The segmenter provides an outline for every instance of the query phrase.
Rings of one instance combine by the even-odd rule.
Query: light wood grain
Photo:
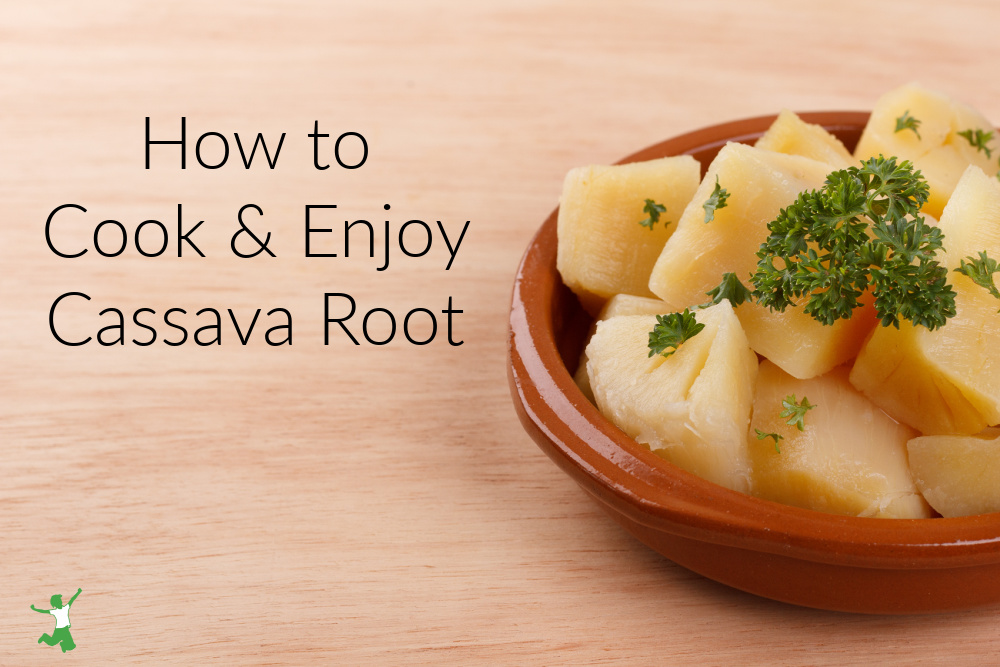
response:
[[[0,135],[3,139],[0,244],[0,575],[0,664],[52,664],[58,650],[34,643],[53,623],[28,608],[83,587],[72,613],[76,662],[210,664],[566,663],[761,664],[982,663],[1000,652],[995,610],[919,618],[862,617],[793,608],[726,589],[663,560],[625,534],[533,445],[513,415],[504,372],[506,317],[513,271],[532,233],[556,203],[563,175],[573,165],[608,162],[669,136],[709,124],[781,109],[866,109],[888,88],[913,79],[956,95],[999,120],[997,9],[989,3],[746,3],[719,0],[699,3],[347,2],[24,3],[3,8],[0,26]],[[94,297],[72,326],[92,327],[100,308],[289,309],[295,318],[291,349],[228,340],[220,347],[63,347],[48,334],[47,311],[55,296],[76,289]],[[303,258],[303,205],[335,202],[343,215],[400,221],[417,218],[470,229],[450,272],[440,244],[421,260],[395,256],[384,273],[371,260]],[[51,208],[70,201],[87,207],[90,227],[66,225],[66,239],[85,241],[92,225],[108,216],[133,225],[149,217],[169,218],[178,203],[205,226],[196,234],[208,256],[59,259],[46,248],[42,227]],[[343,338],[323,346],[323,292],[350,292],[362,307],[442,309],[454,298],[458,345],[354,347]],[[143,170],[143,117],[165,128],[187,116],[190,132],[289,133],[277,169],[180,169],[167,158]],[[370,161],[358,171],[312,170],[307,136],[315,119],[329,132],[359,131],[370,141]],[[277,258],[235,259],[227,247],[244,203],[261,205]]]

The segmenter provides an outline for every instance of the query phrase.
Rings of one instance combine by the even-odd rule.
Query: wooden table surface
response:
[[[868,109],[882,92],[912,79],[953,94],[1000,122],[1000,7],[985,2],[831,3],[705,1],[699,3],[301,2],[8,2],[0,11],[0,199],[4,216],[0,232],[0,664],[309,664],[588,664],[981,664],[1000,661],[996,609],[925,617],[867,617],[802,609],[743,594],[703,579],[659,557],[620,529],[532,443],[515,417],[505,377],[506,318],[514,269],[533,232],[557,202],[563,176],[574,165],[609,162],[673,135],[718,122],[780,110]],[[99,256],[91,237],[103,219],[119,220],[129,232],[146,219],[163,220],[170,237],[164,256]],[[83,588],[71,614],[77,650],[65,658],[35,640],[54,623],[28,609]],[[356,302],[356,347],[336,324],[324,345],[325,293],[349,294]],[[275,167],[241,165],[234,132],[249,146],[259,131],[270,145],[287,133]],[[375,307],[394,312],[399,331],[387,346],[366,343],[359,320]],[[416,347],[403,338],[403,317],[416,307],[433,311],[439,328],[430,344]],[[344,220],[373,220],[379,244],[372,259],[360,239],[347,258],[338,246]],[[398,247],[398,230],[409,219],[428,221],[432,242],[426,255],[407,258]],[[365,137],[367,162],[353,171],[336,165],[332,142],[348,131]],[[245,203],[244,221],[274,253],[241,260],[229,248]],[[148,115],[153,139],[176,139],[186,117],[186,170],[178,146],[154,145],[144,169],[144,121]],[[213,321],[206,307],[222,313],[222,345],[198,346],[194,330]],[[124,312],[126,345],[101,346],[95,337],[116,319],[111,307]],[[285,320],[276,307],[292,314],[292,346],[268,346],[263,334]],[[338,206],[313,211],[313,250],[338,257],[305,257],[306,204]],[[77,204],[53,217],[53,246],[78,258],[59,258],[45,244],[45,219],[61,204]],[[388,317],[378,310],[368,320],[372,339],[388,337]],[[159,336],[152,346],[132,344],[151,335],[131,321],[139,308]],[[429,316],[419,310],[409,322],[414,339],[431,335]],[[245,332],[257,308],[261,315],[245,347],[229,320],[230,308]],[[413,255],[427,242],[423,228],[411,224],[404,239]],[[70,292],[54,314],[58,334],[79,346],[61,345],[49,329],[49,311],[58,296]],[[190,336],[185,344],[161,318],[169,307]],[[356,135],[341,144],[345,163],[361,159]],[[311,133],[317,120],[324,138],[315,169]],[[115,226],[100,229],[101,248],[115,251]],[[205,257],[177,237],[177,205],[186,231]],[[152,223],[140,236],[147,251],[160,245]],[[469,222],[451,266],[441,227],[452,245]],[[389,265],[383,272],[385,219],[390,221]],[[349,302],[336,296],[330,311],[345,316]]]

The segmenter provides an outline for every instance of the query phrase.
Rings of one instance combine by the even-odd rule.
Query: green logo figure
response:
[[[52,634],[44,634],[38,639],[38,643],[44,643],[50,646],[60,644],[62,652],[73,650],[76,646],[70,633],[69,611],[72,604],[83,590],[79,588],[66,605],[62,605],[62,597],[59,593],[49,598],[53,608],[46,610],[39,609],[31,604],[31,609],[37,612],[52,614],[56,620],[56,626]]]

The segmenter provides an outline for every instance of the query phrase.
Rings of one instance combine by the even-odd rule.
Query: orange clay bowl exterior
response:
[[[523,256],[514,284],[508,336],[508,377],[514,403],[523,427],[545,453],[586,490],[609,515],[645,544],[682,566],[721,583],[768,598],[816,608],[865,613],[927,613],[987,606],[1000,601],[1000,513],[949,519],[894,520],[838,516],[787,506],[735,492],[701,479],[657,457],[624,434],[587,401],[571,379],[591,321],[556,272],[556,210],[544,223]],[[700,161],[703,172],[726,141],[753,142],[771,125],[774,115],[725,123],[680,136],[633,154],[621,162],[639,161],[687,153]],[[867,119],[864,112],[822,112],[800,114],[804,120],[824,126],[853,150]]]

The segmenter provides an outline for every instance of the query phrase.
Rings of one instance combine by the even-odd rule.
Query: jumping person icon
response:
[[[56,620],[56,626],[52,634],[44,634],[38,639],[38,643],[44,643],[50,646],[60,644],[62,652],[73,650],[76,646],[70,633],[69,611],[72,604],[83,590],[79,588],[66,605],[62,605],[62,596],[58,593],[49,599],[54,608],[47,610],[38,609],[32,604],[31,609],[37,612],[52,614]]]

